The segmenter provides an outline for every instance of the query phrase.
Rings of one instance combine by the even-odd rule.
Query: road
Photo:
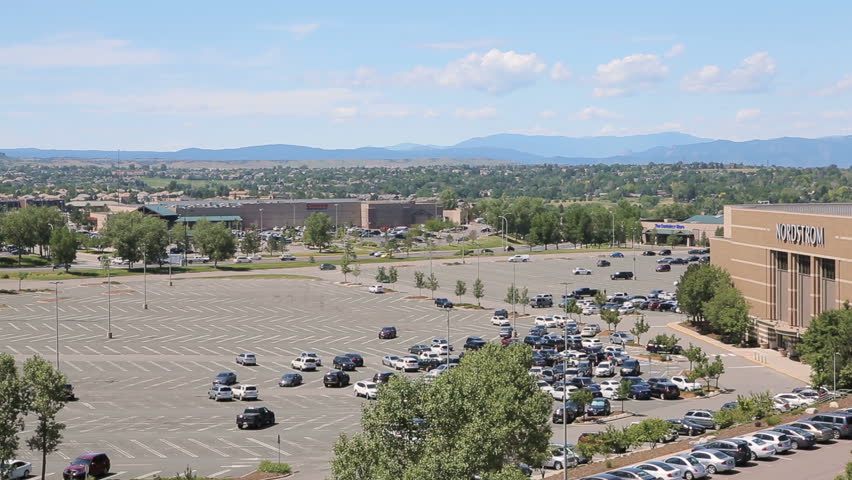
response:
[[[351,389],[324,389],[320,373],[305,373],[306,385],[293,389],[277,388],[277,378],[291,370],[288,363],[301,351],[317,351],[328,365],[335,353],[362,352],[367,365],[352,375],[353,383],[384,369],[379,360],[386,354],[404,354],[408,346],[446,335],[446,314],[427,301],[406,298],[420,293],[413,286],[413,271],[432,269],[442,286],[435,295],[449,297],[457,279],[466,280],[469,290],[478,274],[486,284],[485,311],[459,310],[451,311],[451,342],[459,346],[469,334],[496,340],[498,328],[490,325],[491,309],[504,307],[502,299],[514,279],[518,287],[527,286],[531,294],[549,292],[557,296],[566,288],[560,282],[570,282],[569,289],[586,286],[640,293],[656,288],[670,289],[682,266],[671,273],[653,273],[653,258],[637,257],[638,281],[610,281],[606,272],[632,268],[633,259],[614,259],[610,269],[594,269],[595,254],[562,252],[548,256],[534,256],[529,263],[508,263],[505,258],[480,258],[463,264],[457,259],[400,261],[400,283],[391,287],[399,292],[377,295],[366,292],[379,265],[364,265],[360,279],[364,286],[343,286],[340,271],[320,271],[315,267],[254,272],[242,280],[233,274],[202,273],[177,275],[172,288],[164,277],[147,278],[147,309],[143,308],[146,285],[141,277],[118,277],[109,297],[102,279],[66,281],[59,287],[60,366],[74,384],[80,400],[69,404],[60,417],[68,426],[61,450],[48,458],[48,478],[55,480],[71,458],[85,451],[105,451],[111,456],[115,476],[141,478],[171,475],[189,466],[205,477],[235,477],[252,470],[260,460],[278,458],[277,436],[281,435],[281,458],[299,470],[298,478],[318,480],[328,477],[332,444],[341,432],[357,432],[363,400],[355,399]],[[56,359],[55,307],[52,291],[5,296],[0,311],[0,351],[12,352],[20,362],[35,352]],[[261,431],[241,431],[235,427],[235,416],[246,405],[238,402],[216,404],[205,397],[214,374],[227,370],[236,372],[240,382],[259,385],[262,404],[275,411],[279,424]],[[769,390],[781,392],[802,383],[710,345],[702,345],[710,355],[723,355],[727,372],[720,383],[738,393]],[[644,416],[676,417],[693,407],[715,408],[735,398],[735,394],[707,399],[628,401],[626,408]],[[653,329],[647,336],[670,330],[664,326],[679,316],[652,311],[647,318]],[[686,364],[660,364],[643,365],[646,375],[672,375]],[[246,351],[258,353],[258,367],[242,367],[234,363],[234,355]],[[397,340],[378,340],[378,329],[394,324],[401,334]],[[569,441],[602,426],[569,426]],[[593,268],[593,276],[576,278],[568,273],[577,265]],[[270,276],[278,273],[310,275],[316,279],[287,279]],[[517,328],[524,333],[532,324],[532,316],[517,320]],[[107,340],[109,308],[114,339]],[[0,288],[17,286],[15,280],[3,280]],[[562,438],[561,426],[554,426],[554,440]],[[629,329],[633,321],[625,319],[622,328]],[[539,313],[557,313],[556,307]]]

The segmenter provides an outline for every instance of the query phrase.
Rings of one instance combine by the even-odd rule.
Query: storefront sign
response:
[[[802,244],[814,246],[825,244],[824,228],[804,225],[786,224],[776,224],[776,239],[786,243]]]
[[[671,224],[655,224],[654,227],[660,229],[683,229],[687,228],[683,225]]]

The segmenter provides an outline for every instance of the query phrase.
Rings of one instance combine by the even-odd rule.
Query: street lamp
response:
[[[506,252],[507,240],[506,233],[507,235],[508,222],[506,216],[500,215],[502,216],[497,216],[502,220],[501,225],[501,227],[504,222],[506,224],[503,228],[503,251]]]
[[[447,348],[448,346],[447,353],[447,371],[449,371],[450,365],[450,352],[451,354],[450,345],[450,310],[452,310],[448,308],[446,309],[447,317]]]
[[[147,298],[147,255],[146,257],[147,252],[143,252],[143,309],[146,310],[148,309]]]
[[[113,339],[113,334],[111,330],[111,278],[110,263],[109,259],[104,258],[103,263],[106,266],[108,282],[107,280],[108,290],[108,339]]]
[[[62,283],[61,281],[49,282],[54,285],[55,289],[55,306],[56,340],[56,367],[59,371],[60,354],[59,333],[59,304],[58,289],[58,285]]]
[[[339,224],[339,218],[338,209],[339,205],[340,204],[336,203],[334,204],[335,210],[335,234],[336,238],[338,236]]]
[[[172,262],[171,255],[169,255],[168,262],[169,287],[173,286],[172,277]],[[171,248],[172,239],[171,238],[171,230],[168,231],[168,236],[169,248]]]
[[[516,266],[517,262],[512,262],[513,268],[512,293],[512,298],[513,300],[512,304],[513,310],[513,326],[512,324],[513,331],[513,335],[517,338],[516,321],[517,317],[516,310],[516,303],[518,299],[517,291],[516,286]]]

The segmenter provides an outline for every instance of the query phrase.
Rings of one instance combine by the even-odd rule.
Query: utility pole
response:
[[[168,268],[169,282],[169,287],[173,286],[172,279],[172,263],[171,256],[169,256]],[[169,248],[171,248],[172,239],[171,238],[171,230],[169,230],[168,233]]]
[[[448,346],[447,355],[447,371],[449,371],[450,365],[450,356],[451,352],[450,347],[451,346],[450,341],[450,310],[452,310],[448,308],[446,309],[447,315],[447,348]]]
[[[503,231],[503,250],[505,253],[507,246],[507,236],[508,222],[506,216],[499,216],[497,217],[501,219],[505,226],[504,225],[502,229]]]
[[[147,262],[146,251],[143,255],[143,309],[146,310],[148,309],[147,298]]]
[[[113,334],[111,328],[111,278],[110,263],[107,258],[103,263],[105,264],[107,271],[107,275],[108,279],[107,283],[108,287],[108,339],[113,339]]]
[[[62,283],[61,281],[49,282],[54,285],[55,289],[55,311],[56,345],[56,367],[59,371],[60,359],[60,351],[59,328],[59,304],[58,289],[58,285]]]
[[[263,208],[261,208],[259,209],[260,217],[260,222],[259,229],[262,233],[263,229]]]

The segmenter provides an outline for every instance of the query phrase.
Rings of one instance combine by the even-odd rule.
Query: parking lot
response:
[[[413,287],[413,271],[430,272],[429,260],[398,262],[400,280],[393,293],[378,295],[366,292],[378,265],[364,265],[358,286],[339,285],[344,276],[338,271],[320,271],[315,267],[249,273],[245,278],[207,273],[176,276],[172,288],[164,275],[147,277],[147,310],[143,308],[143,277],[116,277],[110,297],[103,278],[59,284],[60,366],[73,383],[80,401],[69,403],[61,415],[68,428],[60,451],[49,457],[47,473],[55,480],[70,458],[87,451],[105,451],[111,457],[113,474],[126,479],[173,475],[189,466],[203,476],[235,477],[251,471],[261,459],[277,459],[279,434],[281,460],[293,465],[301,479],[326,479],[334,442],[339,433],[357,430],[363,400],[355,398],[351,388],[325,389],[320,378],[336,354],[351,352],[364,354],[365,366],[351,375],[353,383],[388,368],[381,365],[382,355],[407,353],[408,346],[446,336],[446,314],[429,301],[406,298],[420,293]],[[528,263],[509,263],[505,257],[459,260],[435,259],[430,264],[441,286],[435,295],[458,300],[452,293],[456,280],[466,280],[469,292],[477,275],[486,283],[482,311],[457,309],[450,312],[451,341],[459,351],[466,336],[474,335],[495,341],[499,329],[489,323],[494,308],[506,308],[503,299],[514,278],[518,287],[528,287],[531,296],[540,293],[560,294],[583,286],[642,295],[653,289],[670,290],[685,266],[674,266],[669,273],[654,273],[655,257],[613,258],[611,267],[595,268],[596,254],[563,251],[550,255],[533,255]],[[55,307],[53,290],[3,297],[0,312],[0,350],[12,352],[20,361],[37,352],[52,360],[56,357]],[[224,370],[236,371],[239,382],[259,385],[261,404],[276,412],[277,425],[263,430],[237,430],[234,418],[248,402],[215,403],[206,397],[212,377]],[[701,344],[709,355],[722,354],[727,371],[719,383],[740,393],[752,391],[785,391],[802,383],[708,344]],[[693,407],[716,408],[736,395],[724,395],[709,399],[628,401],[625,407],[643,416],[676,417]],[[290,361],[302,351],[315,351],[325,360],[322,370],[304,373],[306,384],[296,388],[278,388],[277,380],[290,370]],[[658,333],[674,333],[664,325],[683,318],[674,313],[646,312],[652,328],[643,341]],[[686,363],[646,364],[643,359],[643,376],[674,375]],[[235,354],[248,351],[258,354],[258,366],[245,368],[234,363]],[[630,281],[610,281],[609,272],[632,270],[635,260],[637,279]],[[569,442],[581,433],[601,429],[602,425],[570,425]],[[377,339],[380,327],[396,325],[400,336],[392,340]],[[532,316],[517,319],[517,328],[523,335],[534,321]],[[107,340],[107,300],[111,303],[113,339]],[[593,269],[592,276],[572,276],[571,271],[576,265]],[[309,275],[314,279],[274,278],[277,273]],[[634,319],[627,315],[619,328],[629,331]],[[28,288],[54,288],[51,284],[29,282]],[[2,281],[1,288],[17,288],[17,281]],[[560,424],[554,427],[554,439],[563,438]],[[534,313],[558,313],[557,307]],[[476,303],[469,293],[461,300]]]

